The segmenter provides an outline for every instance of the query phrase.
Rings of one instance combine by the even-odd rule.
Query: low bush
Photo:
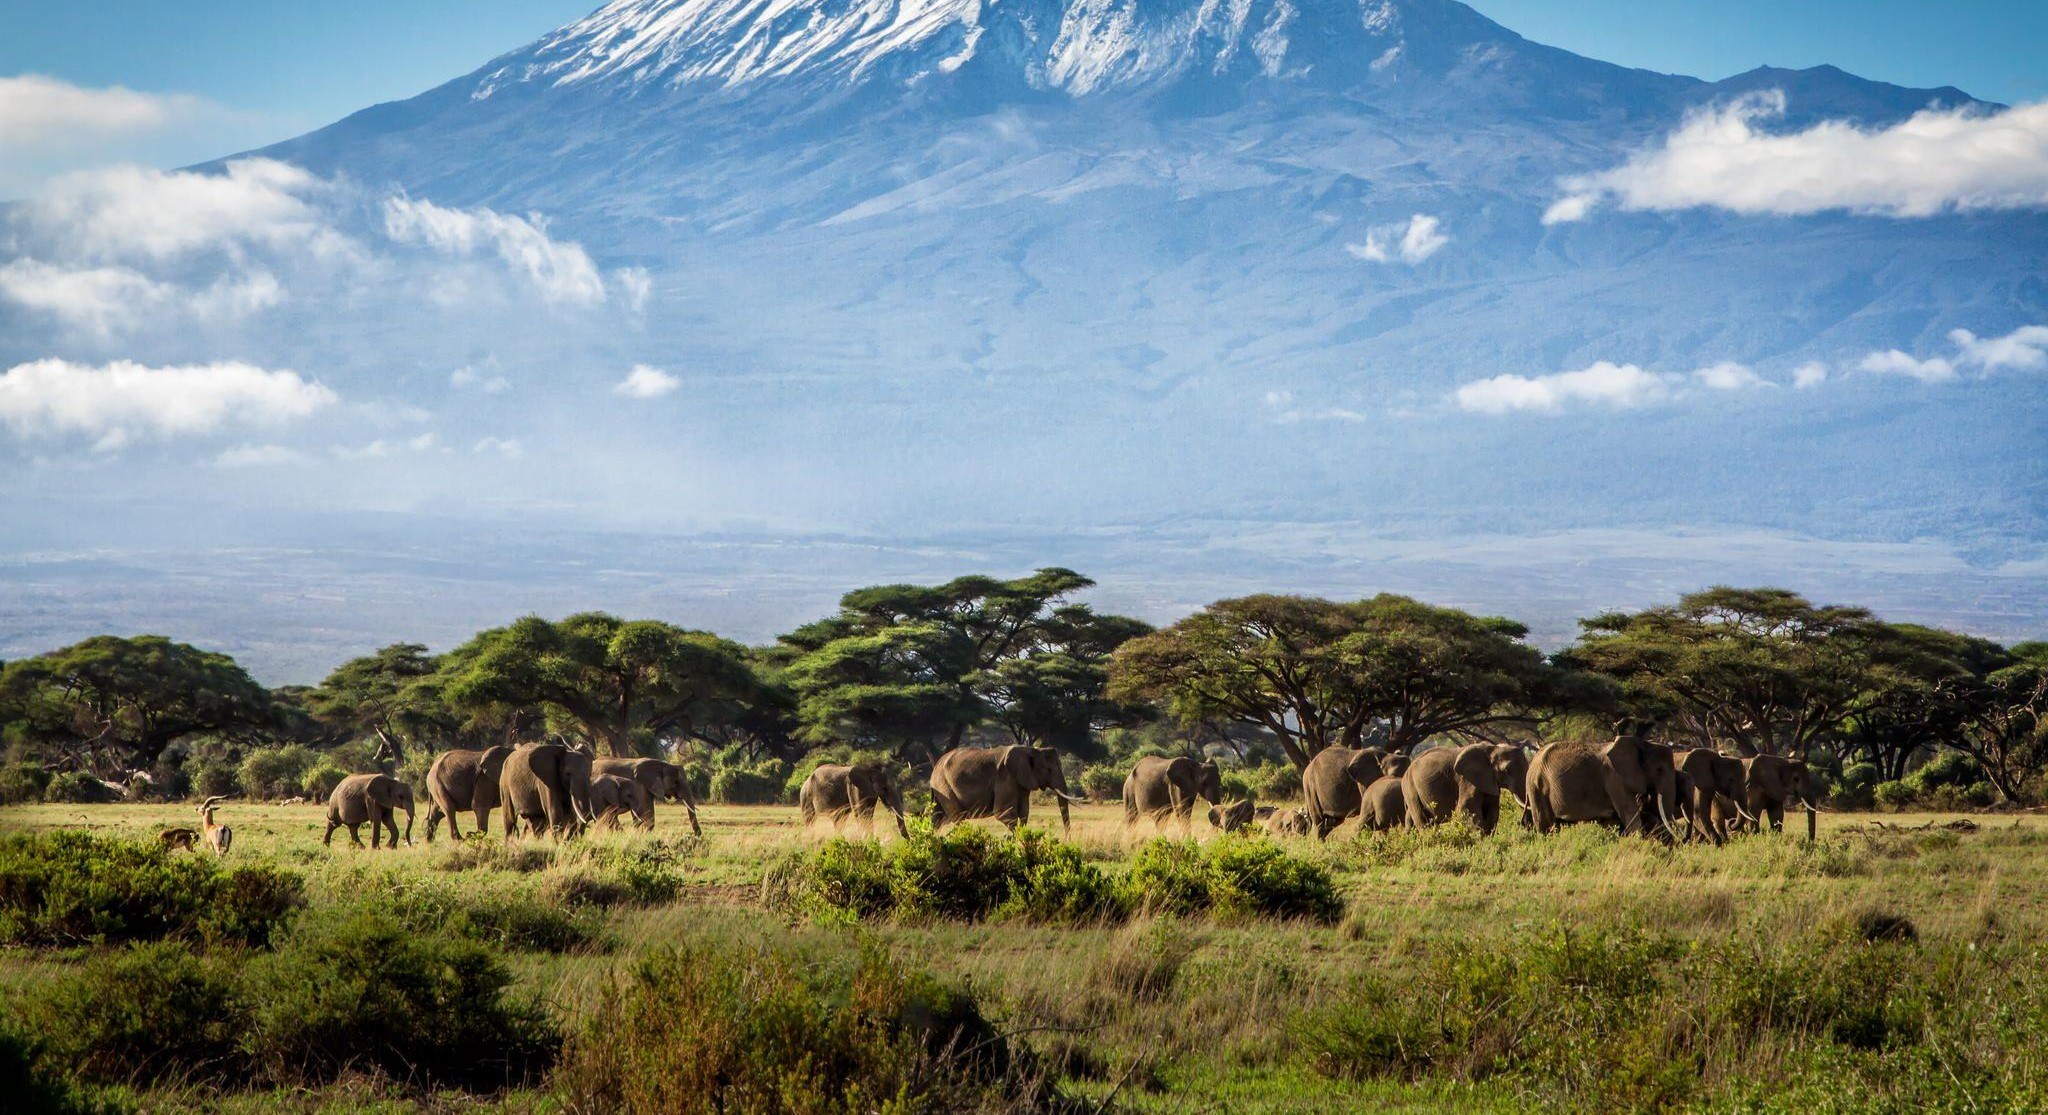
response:
[[[345,1069],[376,1068],[399,1079],[449,1083],[468,1088],[498,1088],[525,1083],[551,1062],[560,1040],[555,1024],[539,1003],[507,997],[513,975],[489,947],[462,937],[420,933],[385,912],[362,907],[338,909],[302,920],[274,953],[259,958],[243,975],[242,994],[250,1015],[249,1053],[264,1075],[278,1081],[331,1079]]]
[[[212,1081],[240,1076],[246,1068],[238,1045],[244,1025],[235,990],[235,968],[230,961],[202,956],[181,943],[156,942],[94,955],[83,966],[38,988],[20,1010],[23,1020],[45,1039],[43,1055],[77,1077],[110,1082]]]
[[[1206,847],[1192,842],[1157,838],[1142,847],[1132,860],[1129,883],[1141,903],[1155,911],[1185,914],[1208,912],[1228,918],[1264,917],[1334,923],[1342,916],[1344,903],[1328,868],[1289,853],[1273,841],[1260,837],[1236,837],[1216,841]]]
[[[117,800],[117,795],[101,780],[85,772],[79,771],[70,771],[57,774],[50,778],[43,790],[43,800],[54,803],[99,803]]]
[[[0,805],[28,804],[42,801],[51,776],[48,770],[38,764],[17,762],[0,766]]]
[[[191,794],[202,797],[217,796],[231,796],[242,792],[239,764],[224,758],[208,758],[188,762],[185,767]]]
[[[1011,839],[977,826],[963,826],[940,835],[921,819],[913,821],[909,839],[885,845],[834,838],[813,852],[793,851],[769,869],[763,884],[764,899],[773,907],[829,918],[976,921],[997,915],[1051,923],[1084,923],[1121,920],[1129,912],[1129,899],[1117,881],[1083,857],[1077,848],[1028,829]]]
[[[0,1096],[7,1097],[9,1109],[40,1115],[113,1115],[123,1109],[116,1105],[103,1103],[87,1095],[62,1071],[49,1067],[37,1044],[23,1034],[0,1028]]]
[[[299,875],[261,864],[226,868],[215,858],[172,853],[156,845],[102,838],[76,831],[0,834],[0,943],[48,946],[184,938],[213,943],[264,945],[303,903],[304,883]]]
[[[307,773],[323,761],[318,753],[303,745],[292,744],[279,747],[251,749],[243,758],[240,769],[240,781],[245,793],[259,800],[278,800],[302,794]]]
[[[767,759],[753,766],[716,768],[711,774],[709,789],[711,800],[723,804],[746,805],[780,804],[784,799],[783,794],[790,775],[790,764],[780,759]]]
[[[299,786],[299,794],[313,801],[325,802],[338,784],[350,775],[344,768],[329,762],[322,762],[305,771]]]
[[[556,953],[582,949],[602,949],[607,946],[602,905],[564,901],[571,896],[547,882],[523,878],[483,878],[458,881],[443,877],[423,877],[395,867],[356,867],[326,882],[326,887],[347,902],[369,903],[387,911],[416,933],[468,939],[502,948]]]
[[[1970,954],[1975,944],[1924,945],[1890,925],[1856,917],[1790,942],[1766,936],[1683,938],[1635,932],[1559,927],[1525,936],[1509,947],[1449,943],[1420,958],[1399,977],[1365,977],[1335,1005],[1304,1011],[1290,1026],[1297,1046],[1319,1071],[1338,1078],[1502,1080],[1529,1106],[1573,1110],[2033,1110],[2048,1093],[2048,1063],[2038,1058],[2035,1022],[2048,1008],[2048,970],[2024,948],[1989,958]]]
[[[971,996],[901,969],[887,956],[870,950],[854,970],[813,967],[774,953],[691,946],[647,957],[605,994],[589,1020],[570,1037],[554,1082],[561,1102],[567,1110],[666,1113],[768,1112],[840,1113],[1050,1109],[1055,1100],[1028,1056],[997,1031]]]

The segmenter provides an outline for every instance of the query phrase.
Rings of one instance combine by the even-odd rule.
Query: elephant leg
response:
[[[491,811],[488,806],[477,806],[474,810],[474,828],[476,832],[487,834],[488,830],[487,822]]]
[[[340,827],[339,822],[330,819],[327,824],[326,829],[322,840],[323,846],[331,846],[331,837],[336,828]]]
[[[452,816],[443,812],[439,798],[430,796],[426,820],[425,840],[430,844],[434,841],[439,823],[444,816],[448,816],[449,820],[451,839],[456,839],[455,828]]]
[[[1775,833],[1783,833],[1783,823],[1784,807],[1781,801],[1770,805],[1768,810],[1771,830]]]
[[[346,825],[352,846],[358,848],[364,847],[359,834],[360,822]]]
[[[450,838],[457,841],[463,839],[456,821],[456,811],[451,809],[446,814]],[[433,817],[430,812],[428,832],[428,839],[431,843],[433,836]]]

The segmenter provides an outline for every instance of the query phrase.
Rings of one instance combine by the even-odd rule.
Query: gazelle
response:
[[[232,829],[228,826],[217,823],[215,819],[215,810],[219,802],[226,800],[225,796],[208,797],[198,808],[202,822],[201,830],[206,846],[219,855],[226,855],[229,851],[232,841]]]

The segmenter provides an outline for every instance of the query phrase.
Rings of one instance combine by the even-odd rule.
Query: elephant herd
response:
[[[1739,759],[1707,748],[1684,749],[1626,732],[1608,742],[1560,741],[1536,749],[1489,743],[1434,747],[1408,757],[1378,748],[1329,747],[1314,756],[1302,773],[1302,808],[1257,807],[1247,799],[1225,805],[1218,765],[1186,757],[1147,756],[1136,763],[1122,787],[1127,827],[1149,817],[1162,831],[1172,820],[1191,833],[1196,803],[1207,802],[1209,823],[1227,832],[1259,823],[1275,835],[1327,835],[1354,817],[1366,831],[1439,825],[1461,816],[1483,833],[1496,829],[1505,795],[1524,824],[1546,834],[1562,824],[1592,822],[1673,839],[1697,840],[1720,844],[1739,829],[1781,828],[1787,804],[1814,809],[1816,778],[1803,761],[1768,754]],[[681,766],[653,758],[597,758],[585,747],[552,742],[443,752],[428,769],[427,841],[432,842],[442,820],[459,840],[458,815],[471,814],[477,831],[487,832],[490,813],[501,811],[505,833],[574,835],[594,825],[653,827],[656,801],[679,802],[701,836],[695,801]],[[994,818],[1013,828],[1028,823],[1032,794],[1051,793],[1066,831],[1071,801],[1058,751],[1047,747],[956,748],[938,757],[929,776],[934,827],[977,818]],[[804,781],[797,799],[806,828],[823,816],[839,830],[850,817],[863,821],[871,835],[878,806],[892,813],[899,834],[907,834],[901,791],[885,764],[820,765]],[[405,842],[411,843],[414,791],[390,774],[358,774],[341,781],[329,798],[326,844],[339,827],[360,847],[359,825],[370,823],[373,848],[401,839],[394,814],[406,813]]]
[[[1171,818],[1190,831],[1196,800],[1207,800],[1211,824],[1228,832],[1260,820],[1275,835],[1315,835],[1319,840],[1353,817],[1367,831],[1435,826],[1461,816],[1483,833],[1491,833],[1499,822],[1503,795],[1513,803],[1523,824],[1547,834],[1562,824],[1596,822],[1634,833],[1721,844],[1737,829],[1760,829],[1765,820],[1780,832],[1786,805],[1804,805],[1811,815],[1818,795],[1815,776],[1803,761],[1769,754],[1740,759],[1708,748],[1683,749],[1625,732],[1607,743],[1561,740],[1532,751],[1521,746],[1482,743],[1435,747],[1407,757],[1377,748],[1329,747],[1314,756],[1303,771],[1301,809],[1256,808],[1249,800],[1222,806],[1220,772],[1213,762],[1157,757],[1141,759],[1126,780],[1123,793],[1127,826],[1149,816],[1161,830]]]

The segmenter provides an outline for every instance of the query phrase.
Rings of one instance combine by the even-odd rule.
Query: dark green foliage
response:
[[[239,738],[254,738],[276,727],[278,715],[268,692],[227,656],[155,636],[97,636],[47,654],[12,662],[0,669],[0,706],[14,723],[10,735],[57,749],[71,749],[90,739],[96,748],[115,748],[127,764],[144,768],[154,765],[172,743],[208,731]]]
[[[301,795],[307,774],[323,761],[320,754],[303,745],[291,744],[282,747],[253,749],[245,755],[241,764],[239,780],[246,793],[259,800],[277,800]]]
[[[1133,857],[1129,883],[1144,904],[1157,911],[1184,914],[1211,912],[1227,918],[1265,917],[1333,923],[1343,915],[1343,901],[1330,872],[1322,866],[1292,855],[1271,840],[1255,837],[1235,837],[1202,844],[1158,838],[1149,842]]]
[[[88,1096],[61,1072],[48,1066],[35,1043],[10,1029],[0,1028],[0,1097],[5,1097],[9,1110],[28,1115],[113,1115],[122,1109],[115,1105],[100,1102]]]
[[[711,800],[722,804],[753,805],[779,804],[785,801],[785,789],[790,778],[791,767],[786,761],[770,758],[751,765],[720,766],[713,769],[709,784]]]
[[[2035,1110],[2048,1087],[2048,1067],[2030,1055],[2048,1000],[2040,966],[2017,954],[1987,964],[1964,944],[1913,947],[1895,928],[1867,944],[1869,918],[1854,923],[1792,943],[1757,937],[1685,939],[1629,932],[1552,928],[1505,947],[1449,946],[1422,958],[1417,969],[1398,979],[1368,978],[1337,1005],[1308,1011],[1293,1020],[1295,1041],[1319,1071],[1336,1077],[1505,1081],[1533,1107],[1585,1110],[1805,1110],[1823,1096],[1830,1110]]]
[[[876,918],[978,920],[998,915],[1058,924],[1122,920],[1131,903],[1116,881],[1068,845],[1027,829],[1012,840],[971,825],[936,835],[925,822],[913,822],[910,839],[886,845],[835,838],[813,852],[792,852],[768,871],[763,891],[771,905],[808,914]]]
[[[902,970],[889,957],[871,950],[853,971],[813,968],[776,953],[697,947],[653,954],[607,994],[587,1024],[572,1035],[555,1078],[557,1092],[569,1110],[668,1113],[778,1112],[839,1113],[1046,1109],[1057,1098],[1045,1092],[1028,1060],[983,1016],[973,997]]]
[[[170,852],[154,845],[100,838],[79,831],[0,834],[0,943],[53,946],[178,938],[210,943],[264,945],[303,902],[304,884],[299,875],[259,864],[225,869],[217,859]]]
[[[413,933],[442,937],[459,937],[503,948],[550,952],[603,948],[606,942],[601,908],[563,903],[561,894],[543,896],[538,885],[524,881],[482,886],[448,879],[423,879],[394,868],[360,868],[340,884],[345,894],[388,911]]]
[[[42,765],[31,763],[9,763],[0,767],[0,805],[28,804],[44,800],[44,792],[51,779],[50,773]]]
[[[200,955],[181,943],[157,942],[94,955],[84,966],[38,989],[21,1010],[24,1018],[45,1040],[44,1056],[80,1077],[107,1082],[217,1080],[238,1077],[247,1068],[237,1045],[244,1025],[235,990],[235,960]]]
[[[377,1068],[398,1079],[423,1079],[469,1087],[496,1088],[521,1082],[550,1062],[559,1040],[554,1024],[538,1004],[507,999],[512,974],[487,946],[464,937],[421,934],[381,910],[342,908],[303,920],[274,953],[257,959],[244,974],[240,990],[252,1027],[245,1048],[260,1071],[278,1081],[329,1079],[345,1069]]]
[[[43,793],[43,800],[55,803],[96,803],[108,801],[112,795],[110,790],[98,779],[83,771],[71,771],[58,774],[49,779]]]

